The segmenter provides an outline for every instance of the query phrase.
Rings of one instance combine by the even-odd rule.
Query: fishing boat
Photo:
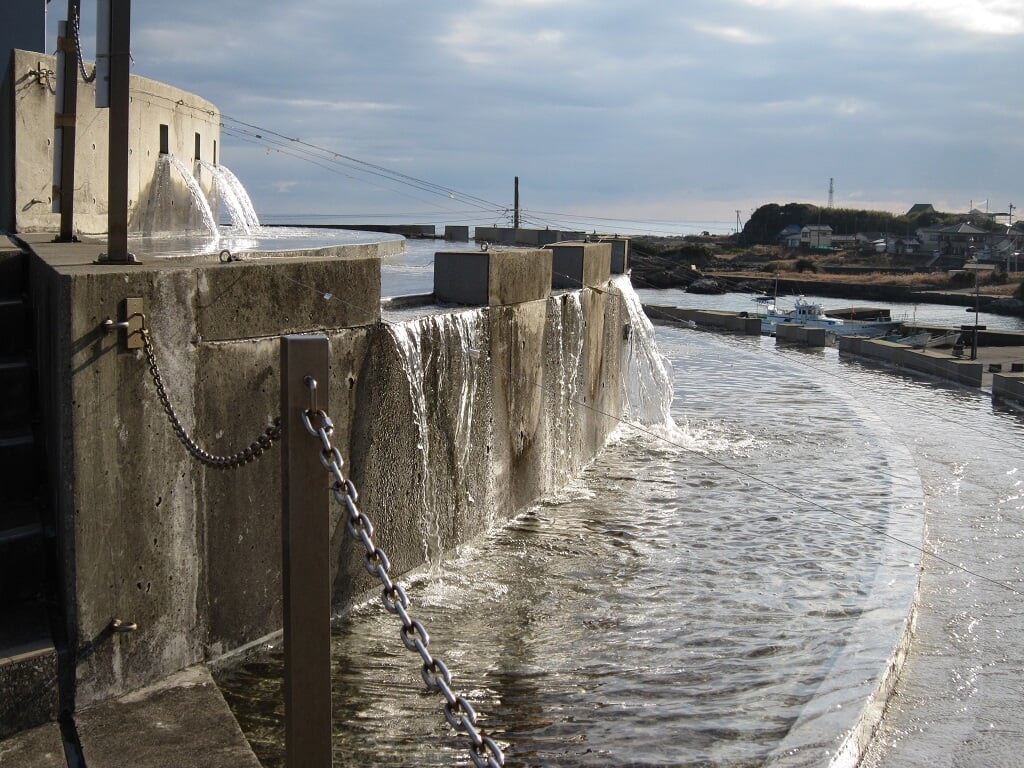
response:
[[[838,336],[852,335],[881,336],[897,325],[899,321],[885,320],[846,320],[828,316],[822,304],[807,301],[802,297],[796,297],[792,310],[783,310],[779,308],[775,297],[765,296],[757,296],[754,300],[764,308],[760,314],[763,334],[775,335],[778,325],[798,325],[811,328],[823,328]]]

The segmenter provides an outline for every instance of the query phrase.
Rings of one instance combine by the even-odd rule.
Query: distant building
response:
[[[859,252],[864,253],[884,253],[886,249],[886,238],[883,233],[875,231],[869,231],[867,232],[859,232],[855,235],[856,247]]]
[[[922,203],[916,203],[907,212],[907,216],[925,213],[936,213],[936,211],[932,204]]]
[[[801,227],[797,224],[789,224],[776,235],[776,242],[785,249],[790,250],[794,250],[800,248],[800,235]]]
[[[955,256],[968,259],[980,256],[980,251],[987,251],[992,233],[967,222],[955,225],[941,228],[937,230],[938,249],[943,256]]]
[[[806,226],[801,229],[800,234],[800,243],[801,247],[812,250],[819,249],[830,249],[832,246],[832,230],[831,226],[826,225],[824,226]]]
[[[904,256],[917,254],[921,249],[921,242],[915,237],[903,237],[894,239],[891,244],[891,252],[897,255]]]

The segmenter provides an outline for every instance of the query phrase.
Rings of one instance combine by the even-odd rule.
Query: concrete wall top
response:
[[[603,243],[606,242],[611,244],[612,248],[611,274],[624,274],[629,270],[630,248],[630,242],[629,238],[611,237],[602,236],[598,241]]]
[[[599,287],[607,283],[611,276],[611,265],[612,247],[611,243],[591,243],[580,241],[561,242],[545,246],[552,254],[552,287],[557,288]]]
[[[201,216],[182,181],[165,169],[167,185],[158,209],[155,199],[161,168],[161,126],[166,126],[169,152],[193,169],[196,159],[219,163],[220,113],[213,104],[189,92],[146,78],[131,76],[130,84],[129,191],[129,231],[142,232],[200,230]],[[20,50],[14,52],[10,75],[13,103],[13,200],[8,203],[14,207],[3,216],[13,220],[16,231],[25,233],[58,231],[60,223],[59,214],[52,213],[54,144],[55,81],[52,74],[41,79],[36,73],[56,70],[56,57]],[[79,81],[76,128],[75,231],[84,234],[103,234],[107,229],[108,110],[95,108],[95,85]],[[213,183],[208,174],[199,174],[208,194]],[[196,137],[200,138],[197,158]]]
[[[439,252],[435,255],[434,274],[434,296],[438,302],[482,306],[501,306],[545,299],[551,294],[552,254],[546,250],[510,249],[506,250]]]
[[[536,229],[501,227],[475,227],[475,240],[490,242],[506,245],[518,245],[528,247],[541,247],[553,243],[565,240],[581,240],[585,239],[585,233],[547,229]]]

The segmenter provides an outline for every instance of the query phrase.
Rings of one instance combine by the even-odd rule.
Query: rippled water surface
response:
[[[626,426],[577,484],[411,579],[412,612],[431,633],[431,650],[449,664],[456,682],[482,715],[485,729],[507,747],[510,765],[756,765],[789,758],[792,764],[822,765],[854,720],[899,636],[917,574],[924,514],[921,479],[903,433],[856,396],[874,385],[917,387],[876,371],[856,369],[853,388],[833,349],[819,354],[777,353],[769,340],[737,340],[684,330],[661,329],[658,344],[673,364],[675,430],[657,436]],[[397,623],[373,598],[336,622],[334,637],[336,765],[468,765],[464,738],[453,734],[443,718],[441,698],[424,690],[416,658],[400,642]],[[282,764],[279,648],[222,673],[221,683],[253,746],[266,765]]]

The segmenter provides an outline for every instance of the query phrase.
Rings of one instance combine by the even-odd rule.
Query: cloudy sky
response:
[[[536,223],[601,229],[602,218],[631,221],[639,230],[672,231],[711,221],[727,231],[763,202],[827,203],[830,177],[835,179],[835,206],[903,211],[917,201],[956,211],[1024,205],[1024,2],[1013,0],[435,0],[305,0],[175,0],[174,4],[133,2],[133,72],[197,93],[215,103],[224,115],[221,159],[243,180],[261,214],[330,214],[368,221],[386,212],[408,221],[503,224],[518,174],[525,218]],[[83,0],[83,48],[91,56],[94,2]]]

